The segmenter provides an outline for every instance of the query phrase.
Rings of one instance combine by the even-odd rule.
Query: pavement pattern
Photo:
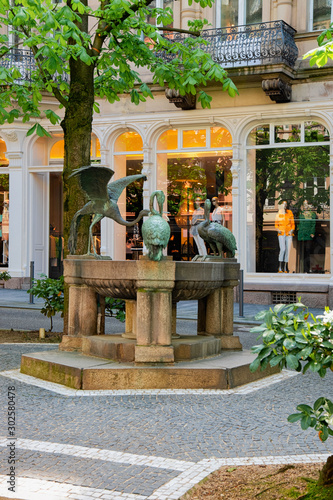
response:
[[[24,353],[57,348],[53,345],[3,344],[0,348],[0,381],[2,400],[0,407],[1,428],[0,447],[2,457],[0,471],[0,496],[36,500],[40,498],[57,499],[100,499],[167,500],[177,499],[203,478],[223,465],[237,465],[258,463],[323,462],[331,452],[329,442],[321,443],[314,431],[303,432],[298,424],[288,424],[287,417],[300,402],[311,404],[320,394],[333,398],[332,383],[333,373],[322,379],[313,374],[300,375],[287,371],[259,382],[228,391],[91,391],[85,393],[35,379],[19,374],[20,355]],[[6,433],[8,388],[14,388],[16,413],[15,440]],[[8,492],[9,456],[11,443],[15,443],[16,474],[16,492]],[[244,327],[244,332],[240,332],[241,341],[248,342],[246,338],[249,334]]]
[[[332,452],[329,440],[322,444],[313,430],[302,431],[299,424],[289,424],[286,417],[295,410],[298,403],[312,404],[319,396],[333,397],[333,373],[329,372],[323,380],[313,373],[302,375],[287,371],[269,378],[231,390],[78,391],[23,375],[19,373],[20,357],[24,353],[57,349],[57,345],[1,344],[0,349],[0,385],[1,389],[0,412],[0,496],[30,500],[96,499],[111,500],[173,500],[178,498],[209,474],[222,466],[234,466],[256,464],[316,463],[325,461]],[[193,308],[189,304],[182,314],[189,320],[178,320],[177,331],[185,334],[193,332]],[[25,314],[36,324],[39,312],[37,307],[33,318],[33,307],[13,309],[12,321],[27,322]],[[245,349],[258,342],[247,326],[240,321],[236,328]],[[9,459],[15,458],[15,491],[9,491],[11,476]],[[119,330],[120,324],[111,319],[108,324],[109,333]],[[9,422],[8,409],[15,406],[15,423]],[[0,302],[0,319],[5,311]],[[11,436],[8,427],[14,427]]]

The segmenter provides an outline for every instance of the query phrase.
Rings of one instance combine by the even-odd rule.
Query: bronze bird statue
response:
[[[163,204],[165,200],[165,195],[161,190],[152,192],[150,199],[150,213],[148,218],[143,222],[141,231],[145,246],[148,248],[148,259],[155,261],[160,261],[163,257],[163,250],[167,245],[170,238],[170,227],[167,221],[162,217],[163,211]],[[154,199],[156,198],[159,208],[159,212],[154,209]]]
[[[133,226],[143,217],[149,214],[149,210],[142,210],[134,221],[130,222],[123,219],[117,204],[119,198],[124,189],[130,184],[135,181],[141,179],[147,180],[146,176],[141,174],[124,177],[112,182],[109,182],[115,172],[106,167],[98,166],[84,166],[74,171],[70,176],[79,176],[80,185],[82,189],[87,195],[89,199],[88,203],[76,212],[71,222],[70,234],[68,242],[68,248],[71,254],[75,254],[79,224],[83,215],[92,214],[93,218],[89,228],[88,250],[87,254],[99,257],[94,244],[92,230],[94,225],[105,217],[108,217],[120,224],[128,227]],[[91,253],[91,244],[93,248],[93,253]]]
[[[209,218],[211,206],[211,201],[206,198],[204,207],[205,221],[198,224],[198,232],[202,239],[208,243],[214,254],[223,257],[225,251],[228,258],[234,257],[237,247],[235,238],[231,231],[220,224],[215,222],[210,222]]]

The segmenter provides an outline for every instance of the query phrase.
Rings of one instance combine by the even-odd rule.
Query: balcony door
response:
[[[261,23],[262,21],[262,0],[218,0],[216,4],[217,11],[216,20],[216,27],[219,28]]]

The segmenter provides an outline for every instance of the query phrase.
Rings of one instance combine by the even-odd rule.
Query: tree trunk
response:
[[[318,484],[319,485],[327,487],[328,486],[332,487],[333,485],[333,455],[332,455],[328,457],[327,461],[324,466],[320,473]]]
[[[94,69],[93,65],[88,66],[79,60],[76,61],[72,60],[70,64],[71,73],[71,79],[69,97],[64,119],[61,123],[64,133],[65,153],[64,158],[63,181],[64,213],[64,238],[65,256],[68,252],[67,247],[71,221],[74,215],[87,201],[86,197],[79,186],[78,177],[69,177],[73,170],[90,164],[91,137],[92,129],[94,94],[94,82],[93,77]],[[82,219],[79,230],[76,254],[83,254],[87,253],[88,234],[88,227],[90,223],[90,216],[86,216]]]
[[[64,141],[65,147],[63,177],[63,193],[64,207],[63,214],[64,258],[68,253],[68,241],[71,221],[75,213],[85,205],[87,199],[80,187],[77,176],[69,178],[73,170],[90,164],[91,137],[92,129],[94,94],[94,65],[88,66],[79,60],[70,60],[70,71],[71,77],[69,97],[64,119],[61,123],[64,133]],[[88,236],[88,230],[90,223],[90,216],[84,216],[79,227],[76,251],[78,255],[87,254]],[[65,284],[64,299],[64,334],[68,333],[68,288]]]

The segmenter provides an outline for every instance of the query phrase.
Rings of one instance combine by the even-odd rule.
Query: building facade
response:
[[[100,102],[101,113],[94,117],[91,150],[92,162],[109,166],[115,173],[113,179],[142,172],[149,180],[130,186],[118,202],[128,221],[143,208],[149,208],[150,193],[160,188],[166,193],[165,212],[171,223],[171,239],[166,252],[175,259],[190,260],[198,251],[191,229],[195,201],[216,197],[223,214],[223,222],[235,235],[237,242],[237,258],[244,272],[245,302],[264,303],[294,301],[300,296],[307,305],[322,307],[332,302],[331,202],[333,166],[333,82],[331,64],[319,69],[310,66],[309,59],[303,60],[303,54],[317,45],[316,37],[333,19],[333,8],[330,0],[217,0],[213,9],[203,9],[197,4],[190,6],[184,1],[174,2],[174,28],[186,27],[188,18],[206,17],[213,26],[204,33],[208,43],[203,50],[209,50],[215,60],[228,70],[240,93],[233,99],[212,82],[207,92],[212,96],[211,109],[201,109],[190,96],[181,97],[160,87],[153,88],[154,99],[134,106],[126,95],[115,103]],[[0,196],[2,219],[1,261],[13,278],[6,286],[21,286],[30,274],[30,261],[35,264],[35,274],[58,276],[61,272],[63,251],[62,228],[62,188],[63,140],[61,127],[44,123],[52,138],[25,135],[31,124],[18,123],[0,126],[1,187]],[[100,253],[119,260],[137,258],[142,251],[139,227],[126,228],[104,219],[94,235]],[[45,106],[56,109],[56,105],[50,96],[45,96]]]

